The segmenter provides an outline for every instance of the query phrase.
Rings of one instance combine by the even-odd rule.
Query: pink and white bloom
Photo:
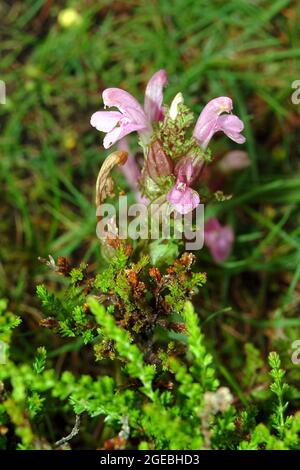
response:
[[[195,178],[194,170],[192,160],[189,158],[185,158],[181,164],[181,161],[177,169],[175,167],[175,175],[177,172],[177,177],[176,182],[174,186],[167,195],[167,200],[169,201],[176,211],[183,215],[188,213],[194,209],[198,206],[200,202],[200,198],[197,192],[193,190],[190,186]]]
[[[91,125],[98,130],[106,133],[103,143],[104,147],[108,148],[121,139],[130,133],[134,131],[138,132],[143,142],[147,144],[152,132],[152,122],[161,120],[164,116],[164,109],[162,105],[163,99],[163,88],[167,83],[167,75],[165,70],[158,70],[149,81],[146,88],[143,108],[136,99],[130,93],[118,88],[109,88],[104,90],[102,96],[105,107],[116,107],[119,111],[98,111],[93,114],[91,118]]]
[[[196,123],[193,135],[199,143],[199,144],[205,150],[215,132],[222,131],[232,140],[240,144],[244,143],[246,139],[241,133],[244,128],[244,124],[236,115],[230,114],[233,108],[232,100],[228,97],[217,97],[219,98],[212,99],[203,109]]]
[[[234,238],[234,234],[232,229],[229,225],[222,226],[216,218],[209,218],[205,224],[204,233],[204,242],[208,248],[214,260],[218,263],[225,261],[228,257],[231,251],[233,244]]]

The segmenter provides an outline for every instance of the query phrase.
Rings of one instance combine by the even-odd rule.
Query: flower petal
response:
[[[232,100],[228,97],[219,97],[212,100],[205,106],[200,115],[198,119],[194,130],[193,135],[199,142],[200,146],[205,149],[209,142],[215,131],[215,127],[218,119],[221,113],[225,112],[229,113],[232,109]]]
[[[121,113],[132,121],[139,124],[143,124],[144,128],[148,126],[148,124],[145,113],[143,109],[136,99],[130,94],[122,89],[116,88],[109,88],[104,90],[102,95],[103,99],[104,105],[110,107],[114,106],[118,108],[121,112]]]
[[[229,255],[231,251],[234,239],[234,235],[233,231],[231,227],[227,225],[221,226],[219,222],[216,218],[211,218],[206,222],[205,227],[205,243],[209,249],[212,256],[215,261],[219,263],[224,261]]]
[[[228,257],[231,251],[233,242],[233,233],[231,228],[226,226],[222,228],[218,235],[216,239],[216,241],[210,248],[211,253],[215,261],[219,263],[225,261]]]
[[[175,210],[181,214],[186,214],[190,212],[198,206],[200,202],[200,198],[197,192],[188,187],[184,191],[177,189],[175,185],[167,195],[167,200],[171,203]]]
[[[189,186],[196,181],[197,181],[205,164],[204,161],[197,158],[193,158],[190,156],[186,156],[181,158],[177,164],[176,164],[174,172],[178,179],[187,183]]]
[[[120,112],[116,111],[99,111],[94,113],[91,117],[90,121],[91,125],[97,129],[98,130],[104,132],[110,132],[118,123],[122,115]]]
[[[147,85],[145,93],[144,108],[147,117],[150,122],[155,121],[162,120],[164,115],[162,107],[163,97],[163,87],[168,83],[166,71],[162,69],[155,73],[149,81]]]
[[[224,116],[219,116],[219,117],[216,124],[216,132],[218,131],[222,131],[230,138],[234,141],[241,144],[245,142],[245,137],[239,133],[244,129],[244,125],[242,121],[235,115],[222,115]]]
[[[182,197],[183,193],[183,191],[179,189],[177,189],[177,185],[175,184],[174,186],[169,192],[166,197],[167,200],[174,205],[175,204],[179,203]]]
[[[109,148],[115,143],[130,133],[137,130],[144,129],[143,125],[130,122],[122,122],[122,120],[121,119],[120,124],[120,125],[116,127],[111,131],[107,133],[103,141],[104,148],[108,149]]]
[[[220,161],[218,166],[220,170],[224,173],[229,173],[235,171],[241,170],[248,167],[251,163],[247,152],[240,150],[234,150],[227,153],[226,154]]]
[[[207,243],[208,245],[209,243],[209,236],[215,232],[221,229],[221,225],[216,217],[212,217],[208,219],[205,224],[205,235]]]
[[[182,158],[178,163],[175,168],[175,175],[177,175],[177,181],[187,183],[185,184],[190,185],[194,178],[194,172],[193,163],[191,157],[186,157]]]
[[[183,94],[180,92],[176,94],[176,95],[172,101],[172,102],[169,109],[169,115],[172,120],[175,120],[178,114],[178,107],[179,105],[184,103]]]

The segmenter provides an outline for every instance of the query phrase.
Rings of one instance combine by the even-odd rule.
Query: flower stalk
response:
[[[138,202],[145,202],[142,193],[147,195],[147,204],[159,200],[170,205],[170,210],[183,215],[190,213],[200,204],[201,192],[205,193],[205,182],[201,175],[204,168],[211,160],[208,146],[214,134],[221,132],[238,144],[245,143],[245,138],[242,134],[244,124],[236,115],[232,114],[233,104],[231,98],[223,96],[212,99],[202,110],[193,129],[193,115],[185,105],[182,93],[176,95],[169,108],[163,107],[163,90],[167,83],[167,75],[164,70],[160,70],[152,76],[146,87],[143,106],[127,91],[117,88],[109,88],[103,91],[102,97],[105,107],[116,109],[95,112],[91,118],[91,125],[106,134],[102,145],[107,148],[118,142],[119,150],[110,154],[105,161],[98,175],[96,187],[96,206],[100,205],[107,195],[113,195],[113,183],[110,173],[115,165],[123,165],[123,173],[128,182],[128,186],[135,194]],[[206,236],[206,244],[216,262],[223,262],[230,253],[234,237],[231,227],[222,227],[216,219],[207,223]],[[123,138],[133,132],[137,132],[144,156],[144,165],[141,171],[131,154],[128,158],[129,146]],[[243,166],[238,162],[227,159],[229,166]]]

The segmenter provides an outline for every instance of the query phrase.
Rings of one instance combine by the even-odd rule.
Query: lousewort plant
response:
[[[99,173],[97,189],[99,196],[96,202],[100,206],[106,197],[113,194],[113,184],[110,172],[116,164],[124,165],[123,173],[127,179],[129,187],[134,191],[137,201],[145,205],[164,207],[163,218],[169,217],[167,224],[172,225],[170,215],[173,211],[175,228],[178,233],[178,215],[185,215],[194,211],[202,200],[206,201],[208,197],[220,200],[222,196],[220,191],[210,194],[204,188],[205,180],[200,177],[212,159],[208,145],[214,134],[220,131],[239,144],[245,143],[245,138],[241,133],[244,126],[242,121],[232,113],[233,105],[229,97],[219,97],[212,100],[206,105],[194,125],[193,115],[184,102],[182,94],[178,92],[168,109],[163,104],[163,89],[167,83],[167,76],[164,70],[157,71],[147,84],[143,106],[131,95],[125,91],[117,88],[110,88],[103,91],[103,101],[105,106],[117,110],[98,111],[91,116],[91,124],[99,130],[106,133],[103,144],[106,149],[119,142],[119,152],[110,155]],[[232,229],[218,230],[218,236],[209,236],[208,246],[214,259],[218,262],[224,261],[230,253],[233,241]],[[124,137],[133,132],[137,132],[143,153],[142,169],[130,153]],[[111,223],[115,216],[111,216],[107,219],[108,231],[108,238],[112,239]],[[141,238],[152,238],[147,234]],[[190,218],[189,228],[191,229],[192,223]],[[202,227],[203,237],[206,231]],[[100,216],[102,226],[104,222]],[[115,232],[117,238],[117,225]]]
[[[42,284],[36,288],[43,312],[38,322],[45,333],[56,335],[57,349],[48,353],[43,345],[38,348],[31,364],[16,365],[10,351],[12,333],[21,321],[8,311],[6,303],[1,301],[0,336],[3,364],[0,368],[0,446],[24,449],[67,449],[71,448],[168,450],[233,449],[299,449],[300,413],[288,404],[300,398],[287,384],[279,355],[271,351],[268,365],[264,364],[259,351],[249,342],[241,353],[238,343],[236,363],[230,362],[232,370],[228,370],[218,352],[217,328],[208,330],[205,338],[206,324],[220,312],[210,312],[205,320],[196,307],[206,294],[207,274],[196,269],[201,263],[201,253],[185,251],[184,240],[160,237],[155,240],[121,236],[116,216],[109,216],[106,221],[98,208],[116,195],[115,166],[121,168],[135,199],[147,208],[165,206],[164,214],[180,233],[180,216],[192,215],[200,205],[214,206],[229,198],[219,188],[212,188],[228,172],[244,168],[249,163],[245,154],[228,155],[211,170],[212,157],[208,145],[214,134],[220,131],[239,144],[244,142],[242,121],[232,113],[232,100],[227,97],[215,98],[206,105],[195,124],[193,115],[184,103],[182,93],[176,95],[169,108],[163,103],[163,88],[167,82],[166,72],[162,70],[152,76],[147,86],[143,106],[127,92],[116,88],[109,88],[103,92],[104,105],[115,110],[97,111],[91,118],[92,126],[105,133],[104,148],[119,145],[103,162],[96,183],[96,200],[98,224],[107,231],[99,230],[104,259],[101,266],[88,266],[85,262],[73,267],[65,257],[43,259],[54,279],[60,279],[59,288],[53,293]],[[203,226],[207,246],[220,271],[233,246],[234,234],[231,226],[210,215]],[[124,138],[133,131],[137,133],[143,154],[135,158]],[[234,377],[238,369],[243,371],[239,384]],[[53,359],[58,353],[61,357],[54,368]],[[229,342],[223,346],[227,355]]]

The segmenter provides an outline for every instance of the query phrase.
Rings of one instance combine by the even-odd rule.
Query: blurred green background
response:
[[[183,92],[186,102],[197,114],[208,100],[219,95],[228,95],[234,99],[234,111],[245,121],[246,149],[251,160],[251,167],[233,177],[227,185],[235,197],[218,208],[220,216],[234,227],[236,235],[235,251],[222,269],[214,264],[204,249],[199,255],[199,267],[209,273],[209,285],[205,292],[204,315],[231,305],[243,323],[243,331],[236,332],[233,326],[223,326],[232,335],[248,336],[261,327],[268,337],[270,327],[299,326],[298,311],[300,300],[300,248],[299,207],[300,197],[299,150],[300,106],[291,103],[292,82],[300,77],[300,35],[299,2],[286,0],[212,0],[70,1],[1,1],[1,45],[0,78],[7,86],[7,103],[0,106],[0,179],[1,195],[0,218],[0,293],[10,299],[10,307],[34,324],[39,317],[34,294],[36,283],[46,281],[51,275],[36,257],[67,255],[75,264],[85,259],[93,269],[100,260],[99,243],[95,235],[94,184],[99,167],[106,154],[102,146],[102,135],[89,125],[91,113],[102,107],[101,92],[105,87],[122,87],[142,99],[146,82],[157,69],[166,68],[170,81],[164,97],[167,103],[179,90]],[[211,147],[220,155],[239,146],[220,135]]]

